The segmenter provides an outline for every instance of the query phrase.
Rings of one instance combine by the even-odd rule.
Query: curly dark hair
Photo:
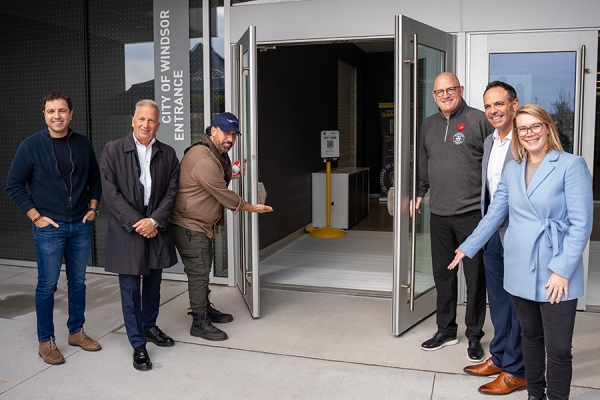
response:
[[[68,106],[69,111],[72,111],[72,102],[69,96],[65,93],[61,91],[52,91],[44,96],[43,98],[43,102],[42,106],[44,111],[47,102],[62,99],[66,101]]]

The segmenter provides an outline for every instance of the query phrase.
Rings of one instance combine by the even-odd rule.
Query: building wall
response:
[[[365,36],[394,36],[394,15],[401,14],[442,30],[454,33],[462,32],[549,29],[564,29],[600,27],[600,2],[596,0],[506,0],[501,3],[477,0],[431,0],[423,1],[373,0],[369,1],[355,0],[303,0],[283,3],[255,4],[249,3],[231,7],[231,40],[236,41],[250,24],[257,26],[257,41],[262,42],[288,41],[325,38],[347,38]]]
[[[65,0],[51,7],[43,0],[5,3],[0,11],[0,29],[3,39],[0,45],[0,83],[3,93],[0,103],[0,116],[3,120],[0,177],[4,180],[18,144],[27,136],[44,127],[40,98],[49,90],[64,90],[73,98],[75,109],[72,127],[91,138],[98,156],[107,141],[121,136],[129,131],[129,121],[135,101],[153,91],[143,83],[125,93],[123,63],[125,44],[152,41],[151,12],[153,3],[149,0]],[[527,1],[507,0],[501,4],[476,0],[429,0],[425,3],[393,0],[309,0],[263,4],[247,3],[225,8],[231,19],[225,37],[235,42],[249,25],[256,25],[259,44],[368,37],[389,39],[394,33],[394,15],[402,14],[446,31],[458,33],[458,72],[460,77],[468,49],[466,32],[554,29],[600,28],[600,2],[596,0],[531,0]],[[299,103],[294,109],[306,111],[306,118],[291,127],[289,144],[301,149],[297,159],[286,157],[289,152],[277,151],[278,137],[289,122],[283,118],[290,110],[266,93],[260,93],[259,120],[266,136],[260,140],[261,151],[275,154],[261,165],[261,177],[269,187],[283,189],[283,195],[271,190],[269,200],[278,212],[261,217],[261,248],[310,222],[310,173],[323,167],[320,160],[308,159],[304,152],[314,152],[316,144],[305,137],[307,129],[329,129],[337,123],[337,111],[329,94],[313,91],[291,99]],[[371,80],[372,74],[387,74],[386,67],[373,65],[381,55],[360,56],[351,49],[323,54],[320,59],[300,59],[297,64],[308,66],[340,58],[365,71],[359,78],[358,90],[364,90],[365,101],[358,109],[358,145],[365,148],[359,154],[358,165],[369,165],[377,156],[378,145],[368,139],[374,131],[369,106],[378,99],[386,97],[386,88]],[[0,258],[35,260],[30,224],[5,193],[0,191],[0,209],[2,213]],[[279,66],[269,66],[265,61],[258,71],[269,79],[284,81],[303,75],[301,68],[292,77]],[[101,215],[96,224],[96,265],[103,265],[105,209],[101,208]],[[305,76],[291,84],[290,91],[300,92],[299,83],[310,78],[312,85],[328,78],[323,76]],[[315,118],[312,104],[317,98],[323,101],[322,109],[331,111]]]

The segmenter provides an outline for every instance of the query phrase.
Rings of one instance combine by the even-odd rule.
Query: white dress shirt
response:
[[[493,133],[493,138],[494,138],[490,155],[487,171],[488,188],[490,195],[490,203],[493,199],[493,197],[501,178],[504,162],[508,151],[511,151],[511,142],[512,132],[511,130],[503,140],[500,140],[497,128]]]
[[[150,197],[152,184],[152,180],[150,172],[150,165],[152,154],[152,148],[155,138],[153,138],[149,145],[145,146],[138,141],[134,134],[134,139],[136,146],[139,161],[140,165],[140,177],[139,179],[144,188],[144,206],[148,206],[149,201]]]

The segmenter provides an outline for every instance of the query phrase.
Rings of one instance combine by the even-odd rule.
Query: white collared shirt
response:
[[[506,156],[508,151],[511,151],[511,143],[512,131],[510,131],[506,137],[501,141],[499,136],[497,128],[493,133],[494,138],[490,155],[487,171],[488,188],[490,195],[490,201],[492,200],[495,192],[500,181]]]
[[[150,197],[152,184],[152,180],[150,172],[150,165],[152,154],[152,147],[155,141],[155,138],[153,138],[149,145],[145,146],[138,141],[134,134],[134,141],[135,141],[138,158],[140,165],[140,175],[139,179],[144,188],[144,206],[148,206],[149,201]]]

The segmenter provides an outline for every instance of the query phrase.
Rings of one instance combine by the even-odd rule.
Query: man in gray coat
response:
[[[481,219],[480,199],[481,181],[481,166],[484,140],[494,129],[486,119],[484,113],[468,106],[462,98],[464,90],[455,74],[445,72],[436,77],[432,95],[440,111],[425,119],[422,125],[418,164],[417,191],[415,210],[420,213],[422,198],[430,190],[430,232],[433,276],[437,292],[437,307],[436,314],[437,332],[420,346],[423,350],[430,351],[458,343],[456,315],[457,301],[457,269],[451,271],[446,268],[454,257],[455,248],[470,235]],[[480,341],[484,333],[482,329],[485,320],[486,304],[485,277],[481,251],[476,256],[463,262],[467,288],[467,303],[465,315],[466,335],[468,340],[467,355],[470,362],[481,362],[486,357]]]
[[[150,370],[152,366],[146,347],[147,340],[165,348],[174,345],[174,341],[155,325],[159,310],[162,269],[171,267],[178,262],[170,224],[170,216],[177,193],[177,182],[179,175],[179,164],[174,148],[156,140],[155,136],[160,126],[158,105],[152,100],[141,100],[136,105],[135,115],[132,119],[133,133],[121,139],[107,143],[102,155],[100,169],[105,201],[109,211],[107,233],[105,271],[119,273],[119,280],[123,314],[128,337],[133,349],[133,367],[143,371]]]

